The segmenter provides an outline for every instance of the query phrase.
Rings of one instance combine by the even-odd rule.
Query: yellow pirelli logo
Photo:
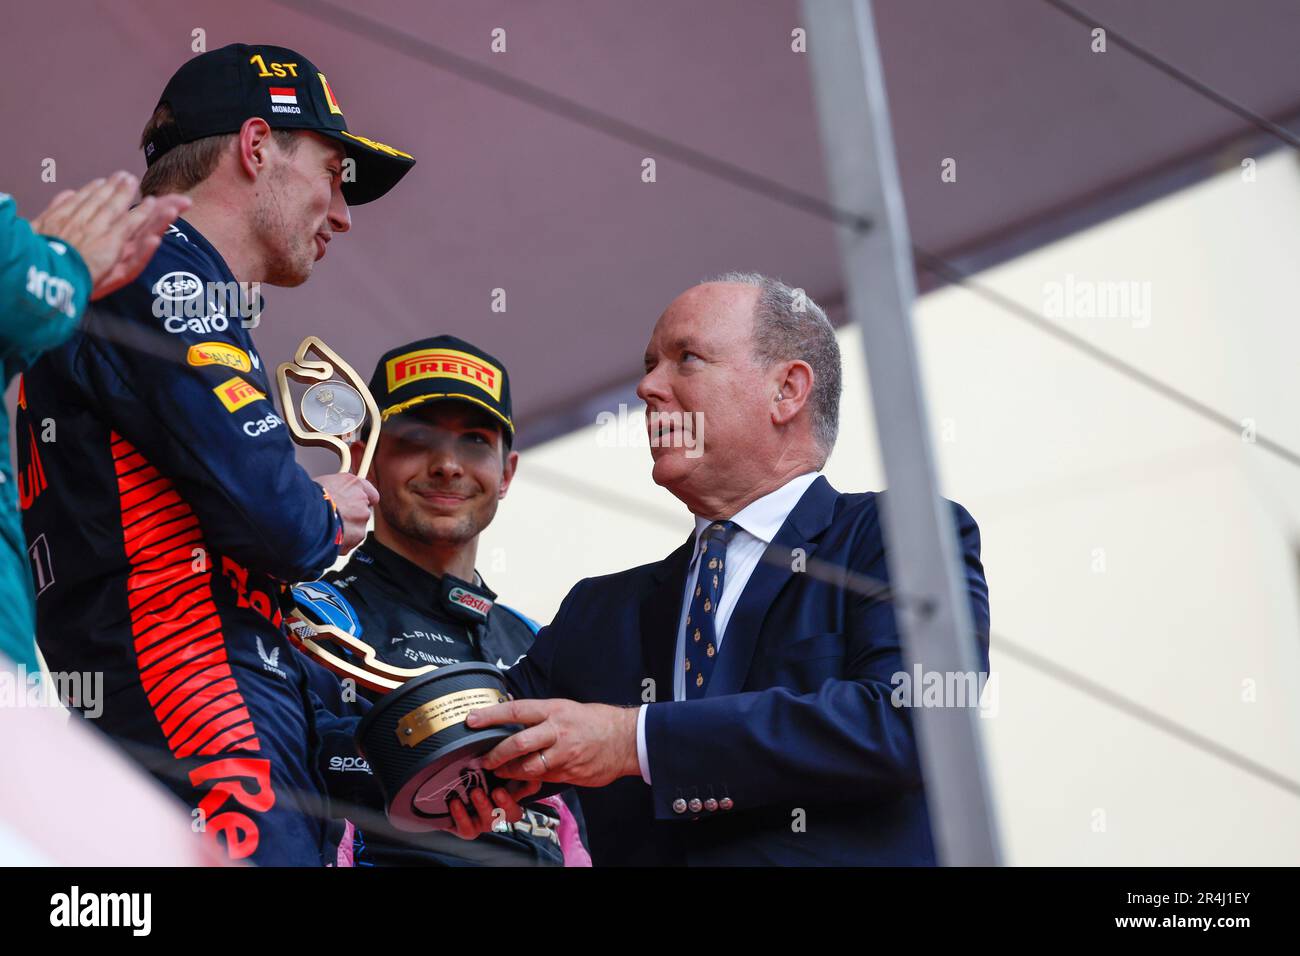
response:
[[[402,354],[386,362],[387,385],[390,393],[413,382],[433,378],[448,378],[474,385],[488,394],[496,401],[500,402],[502,373],[499,368],[475,356],[461,351],[448,349],[429,349]]]
[[[266,395],[241,377],[236,376],[231,378],[219,385],[213,390],[227,410],[232,413],[255,401],[265,399]]]
[[[252,367],[248,353],[238,348],[221,342],[203,342],[190,347],[187,353],[187,363],[194,366],[219,365],[247,373]]]

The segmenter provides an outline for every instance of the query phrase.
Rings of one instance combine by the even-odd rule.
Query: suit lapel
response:
[[[656,582],[641,603],[639,617],[644,673],[655,681],[655,701],[673,701],[676,646],[686,576],[694,550],[694,534],[685,543],[659,564],[654,573]]]
[[[738,693],[743,687],[768,610],[778,594],[793,575],[793,549],[803,549],[805,557],[811,557],[816,549],[815,539],[831,522],[838,495],[823,475],[810,485],[784,523],[751,575],[727,625],[721,650],[705,694],[709,697]]]

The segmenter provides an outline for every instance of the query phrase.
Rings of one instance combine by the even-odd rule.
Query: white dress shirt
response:
[[[798,476],[776,490],[752,502],[730,519],[738,528],[726,547],[722,589],[714,619],[715,638],[719,656],[723,653],[726,627],[747,583],[763,554],[808,488],[822,473],[818,471]],[[695,516],[694,552],[684,584],[678,624],[673,673],[673,701],[685,700],[685,676],[686,618],[698,571],[701,534],[715,520]],[[646,708],[651,705],[643,704],[640,709],[637,726],[637,748],[641,775],[647,784],[651,783],[645,737]],[[714,663],[715,672],[721,660]]]

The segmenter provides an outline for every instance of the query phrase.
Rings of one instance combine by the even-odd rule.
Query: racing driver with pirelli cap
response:
[[[197,825],[230,859],[275,865],[347,864],[353,842],[346,823],[323,811],[325,782],[318,768],[319,738],[333,718],[310,690],[304,665],[282,633],[289,583],[315,579],[362,539],[377,491],[356,475],[331,475],[314,480],[297,464],[288,432],[269,399],[270,381],[249,333],[262,304],[250,284],[297,286],[308,279],[332,238],[350,228],[349,207],[383,197],[415,164],[411,155],[350,132],[334,86],[305,56],[284,47],[235,44],[191,58],[168,82],[144,132],[143,195],[180,192],[193,201],[137,280],[96,304],[71,340],[43,356],[24,376],[18,431],[22,473],[35,477],[23,519],[37,582],[37,640],[52,670],[104,672],[103,712],[95,722],[190,806]]]
[[[505,364],[476,345],[451,335],[438,335],[389,349],[378,361],[368,387],[380,410],[380,423],[367,423],[367,432],[352,446],[354,463],[360,460],[369,427],[381,428],[368,476],[380,490],[373,531],[340,568],[295,588],[298,609],[313,623],[332,625],[371,645],[381,662],[412,670],[481,661],[506,670],[531,649],[538,625],[498,600],[476,567],[481,535],[495,517],[517,471],[510,380]],[[442,822],[464,840],[443,831],[414,835],[376,821],[361,826],[355,844],[356,865],[365,866],[547,865],[590,866],[581,811],[572,789],[519,807],[503,789],[495,798],[505,819],[493,818],[487,795],[483,790],[468,794],[470,806],[452,800],[451,819]],[[352,740],[328,738],[323,771],[332,791],[346,795],[350,783],[364,788],[370,765],[359,757],[349,757]],[[364,713],[379,695],[359,687],[347,688],[324,667],[314,669],[313,688],[334,713]],[[495,827],[473,843],[471,809]],[[328,644],[329,650],[357,662],[347,650]],[[352,802],[366,803],[367,797],[359,790]]]

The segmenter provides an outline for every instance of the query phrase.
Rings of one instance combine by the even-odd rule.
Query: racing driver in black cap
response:
[[[373,531],[342,568],[294,589],[298,608],[315,623],[331,624],[371,645],[382,662],[408,669],[480,661],[508,669],[530,649],[538,626],[500,601],[476,569],[480,533],[492,522],[517,468],[508,373],[500,360],[462,339],[444,334],[394,348],[381,357],[368,385],[381,413],[380,435],[369,476],[381,492]],[[380,825],[363,827],[357,841],[357,865],[591,865],[582,837],[581,814],[571,790],[520,807],[504,789],[492,795],[503,812],[495,814],[486,792],[471,791],[472,808],[453,802],[451,828],[464,838],[474,837],[474,817],[497,825],[473,844],[446,833],[410,834]],[[322,701],[339,713],[364,713],[366,703],[347,699],[346,688],[374,700],[375,693],[339,682],[322,668],[316,668],[312,679]],[[324,754],[331,791],[348,793],[349,777],[370,772],[346,738],[335,751]],[[353,444],[354,462],[359,461],[365,442]]]
[[[75,336],[26,372],[19,431],[58,439],[21,442],[23,473],[38,476],[24,519],[37,585],[37,640],[53,671],[102,671],[105,679],[103,713],[95,722],[191,807],[195,830],[205,832],[232,859],[279,866],[350,863],[351,836],[324,811],[317,742],[329,717],[309,689],[304,665],[282,635],[287,583],[314,579],[362,539],[377,492],[352,474],[311,478],[295,461],[293,445],[269,398],[269,377],[249,335],[261,306],[251,283],[296,286],[307,279],[333,237],[351,227],[348,206],[380,198],[412,167],[412,156],[348,131],[338,97],[325,75],[303,56],[283,47],[237,44],[202,54],[185,63],[169,81],[144,132],[144,195],[179,192],[193,200],[137,281],[99,302]]]

